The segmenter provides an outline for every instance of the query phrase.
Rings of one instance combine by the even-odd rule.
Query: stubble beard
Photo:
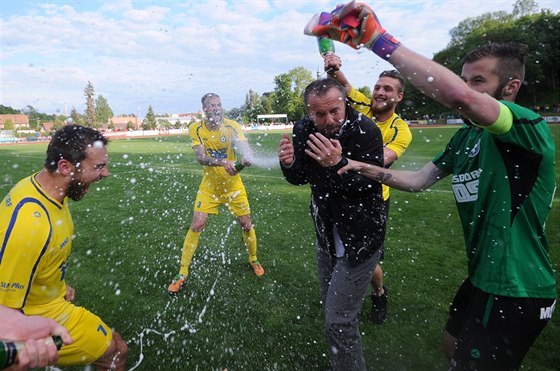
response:
[[[397,104],[393,104],[393,102],[385,102],[385,104],[378,104],[372,105],[372,111],[374,115],[382,114],[393,111],[395,109],[396,105]]]

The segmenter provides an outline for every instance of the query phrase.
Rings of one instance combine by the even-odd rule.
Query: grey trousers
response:
[[[366,370],[365,361],[360,338],[357,317],[361,310],[366,293],[379,257],[379,251],[366,261],[356,266],[351,266],[345,257],[334,257],[317,246],[317,267],[320,286],[320,293],[325,316],[325,326],[331,367],[333,371],[344,370],[342,371]]]

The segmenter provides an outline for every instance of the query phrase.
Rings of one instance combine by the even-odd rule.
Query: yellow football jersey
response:
[[[36,174],[22,180],[13,187],[0,205],[0,304],[13,308],[20,308],[43,305],[64,297],[66,290],[64,278],[71,249],[74,227],[66,198],[63,204],[48,196],[36,180]]]
[[[204,147],[206,155],[217,159],[238,160],[238,155],[235,151],[235,145],[237,141],[247,141],[240,125],[235,121],[224,119],[223,124],[216,130],[209,130],[205,121],[192,124],[189,128],[189,132],[192,142],[193,147],[201,145]],[[226,172],[223,166],[204,166],[203,173],[203,177],[200,187],[208,190],[213,193],[218,194],[241,188],[243,185],[240,175],[231,176]]]
[[[350,105],[355,109],[370,118],[372,118],[382,133],[384,147],[391,149],[400,157],[405,151],[412,139],[412,134],[407,123],[395,113],[387,120],[383,121],[384,122],[376,121],[373,117],[374,115],[371,108],[371,99],[367,97],[362,93],[353,88],[352,87],[349,97]],[[390,187],[383,185],[383,199],[386,200],[390,197]],[[390,163],[385,167],[390,167]]]

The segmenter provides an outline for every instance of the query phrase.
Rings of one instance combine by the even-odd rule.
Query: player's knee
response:
[[[251,218],[250,214],[246,214],[248,215],[237,216],[237,222],[238,220],[240,226],[244,232],[246,232],[250,231],[253,227],[251,222]]]
[[[127,358],[128,352],[128,346],[119,333],[113,331],[113,337],[111,342],[102,357],[95,362],[98,369],[117,370],[124,370],[124,366]]]
[[[197,232],[202,232],[205,226],[206,222],[206,220],[195,220],[191,223],[190,230],[192,230],[194,232],[199,233]]]
[[[198,233],[203,231],[204,227],[204,225],[201,226],[197,225],[193,225],[195,224],[191,225],[190,229],[194,232]]]

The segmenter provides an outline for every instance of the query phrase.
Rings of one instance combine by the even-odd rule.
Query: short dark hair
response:
[[[525,65],[528,54],[528,46],[524,44],[512,42],[504,43],[493,43],[481,46],[467,53],[462,60],[462,64],[468,63],[472,63],[484,58],[496,58],[498,61],[496,74],[498,75],[501,84],[504,85],[512,79],[518,79],[523,82],[525,74]]]
[[[405,81],[399,71],[395,70],[384,70],[386,71],[381,72],[379,76],[379,78],[386,77],[397,79],[399,82],[400,87],[399,91],[400,93],[404,92],[405,82]]]
[[[317,96],[323,96],[332,88],[336,89],[340,92],[343,99],[346,100],[347,96],[346,91],[342,85],[335,80],[329,78],[316,80],[309,84],[306,88],[303,95],[305,108],[307,110],[308,103],[308,99],[311,94],[315,94]]]
[[[62,159],[66,160],[75,165],[84,160],[87,156],[87,149],[93,146],[95,142],[101,142],[104,146],[108,144],[108,139],[97,130],[79,125],[66,125],[59,129],[55,132],[48,146],[46,153],[46,158],[44,164],[45,168],[52,174],[58,169],[58,162]]]
[[[220,98],[219,95],[218,95],[214,93],[208,93],[204,95],[203,95],[201,99],[201,102],[203,106],[204,106],[207,100],[211,98]]]

